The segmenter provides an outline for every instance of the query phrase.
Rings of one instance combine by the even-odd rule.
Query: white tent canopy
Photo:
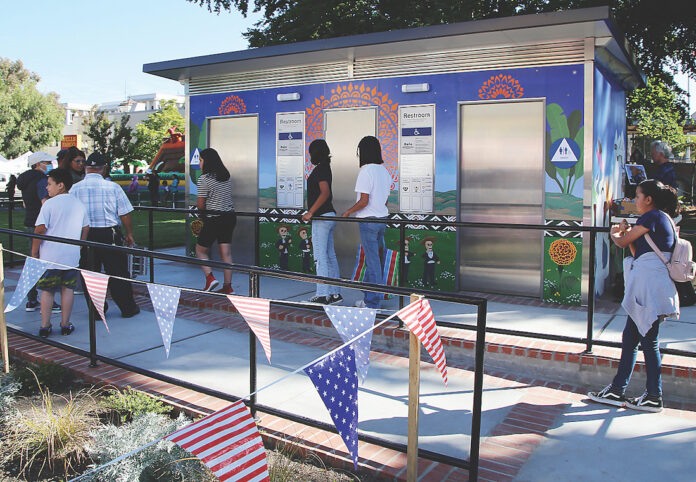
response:
[[[33,151],[28,151],[17,158],[10,160],[4,158],[0,159],[0,173],[5,173],[18,175],[28,169],[28,159],[32,152]]]

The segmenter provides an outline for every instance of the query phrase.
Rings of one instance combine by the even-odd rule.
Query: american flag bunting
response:
[[[6,313],[15,309],[22,303],[27,294],[42,276],[49,265],[48,263],[39,259],[31,257],[27,257],[25,261],[23,269],[10,302],[5,308],[5,313]]]
[[[370,328],[374,325],[377,310],[368,308],[358,308],[335,306],[327,306],[323,307],[343,341],[347,342]],[[365,379],[368,371],[370,350],[373,331],[371,329],[369,332],[358,339],[351,346],[355,353],[355,363],[360,376],[361,384]]]
[[[323,402],[328,410],[332,420],[350,453],[356,470],[358,462],[358,439],[357,435],[358,417],[358,384],[354,353],[350,347],[344,347],[333,354],[324,358],[304,370],[314,384]]]
[[[408,305],[395,314],[400,317],[423,345],[430,355],[441,374],[446,386],[448,383],[446,359],[443,347],[438,332],[433,313],[428,300],[421,299]]]
[[[108,331],[108,326],[105,319],[104,307],[108,285],[109,276],[99,273],[88,271],[81,271],[87,291],[94,305],[96,310],[106,326]]]
[[[223,409],[165,437],[165,439],[175,443],[197,457],[222,481],[238,481],[253,482],[270,480],[264,446],[253,417],[244,402],[240,400]]]
[[[173,331],[173,326],[177,311],[181,290],[178,288],[167,286],[147,283],[147,286],[151,299],[157,322],[159,326],[167,358],[168,358],[170,350]]]
[[[228,295],[227,297],[234,306],[236,310],[240,313],[256,336],[263,348],[266,356],[269,363],[271,363],[271,345],[269,329],[270,317],[270,301],[267,299]]]

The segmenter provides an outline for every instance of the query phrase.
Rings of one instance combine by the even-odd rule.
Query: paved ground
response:
[[[595,480],[599,478],[693,480],[693,455],[696,444],[696,413],[686,410],[668,409],[661,414],[644,414],[622,409],[605,408],[588,402],[578,388],[512,374],[489,372],[485,379],[482,448],[484,478],[530,480]],[[170,358],[166,359],[156,321],[147,301],[141,314],[131,319],[121,319],[114,304],[108,314],[109,332],[101,324],[98,329],[98,352],[107,356],[239,396],[248,394],[248,338],[240,322],[218,323],[225,313],[207,313],[181,306],[176,321]],[[445,390],[438,373],[426,364],[422,373],[420,447],[459,458],[468,457],[473,376],[466,366],[451,365],[449,390]],[[369,376],[360,390],[360,430],[405,444],[407,405],[407,371],[404,358],[373,350]],[[488,326],[580,336],[584,335],[586,315],[581,311],[491,301],[488,306]],[[274,328],[272,333],[273,365],[267,363],[259,349],[259,387],[271,382],[336,346],[335,339],[308,345],[294,331]],[[328,415],[307,377],[297,375],[259,394],[259,402],[327,422]],[[663,330],[662,345],[696,350],[696,308],[685,308],[681,321],[668,321]],[[304,300],[312,295],[313,285],[266,278],[261,280],[262,296],[274,299]],[[157,262],[155,281],[199,288],[203,275],[196,269]],[[597,336],[617,341],[625,319],[620,310],[616,313],[598,313],[596,319]],[[72,320],[79,329],[71,336],[57,339],[87,350],[86,308],[82,297],[78,297]],[[473,311],[468,307],[434,303],[437,320],[475,322]],[[8,314],[8,325],[34,333],[38,330],[40,315],[19,309]],[[446,477],[430,465],[420,473],[426,480],[442,480]],[[247,277],[234,275],[233,286],[239,295],[247,293]],[[9,272],[6,281],[7,296],[11,296],[18,274]],[[344,293],[347,305],[359,297],[358,293]],[[448,475],[459,481],[454,470]]]

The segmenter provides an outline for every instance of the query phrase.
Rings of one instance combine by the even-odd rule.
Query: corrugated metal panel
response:
[[[352,66],[348,61],[256,71],[190,79],[189,88],[190,95],[215,93],[345,81],[353,79],[364,79],[497,69],[580,63],[584,60],[584,44],[582,40],[568,42],[514,46],[428,53],[417,55],[363,59],[355,59]],[[349,75],[352,67],[353,75]]]
[[[416,71],[418,75],[509,68],[517,68],[575,63],[581,63],[584,59],[583,40],[570,42],[535,45],[513,46],[452,52],[431,53],[420,55],[386,58],[364,59],[356,59],[354,67],[354,78],[358,79],[392,77],[411,75]]]

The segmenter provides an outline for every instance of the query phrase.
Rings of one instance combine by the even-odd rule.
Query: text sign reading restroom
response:
[[[276,118],[276,172],[277,206],[281,208],[302,208],[304,203],[304,189],[305,115],[302,111],[298,113],[277,113]]]
[[[400,211],[406,212],[429,213],[433,212],[434,183],[433,173],[434,159],[434,151],[435,105],[413,105],[399,107],[399,163],[400,169],[399,182],[399,193]]]

